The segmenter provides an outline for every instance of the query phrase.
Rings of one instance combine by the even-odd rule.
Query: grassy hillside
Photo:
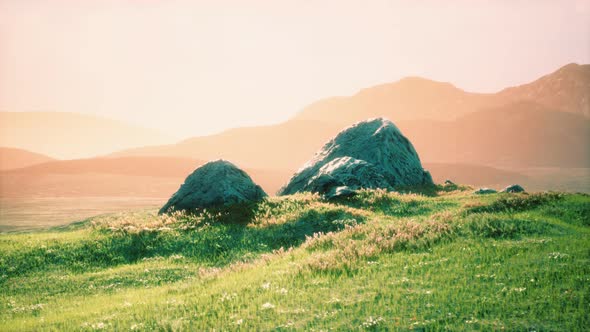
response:
[[[43,232],[0,234],[0,331],[77,330],[269,330],[273,329],[328,330],[537,330],[582,330],[590,325],[590,196],[579,194],[498,194],[479,197],[453,187],[440,187],[428,196],[367,191],[349,200],[329,203],[309,194],[270,199],[256,206],[236,208],[232,214],[208,212],[195,216],[157,216],[153,210],[103,216]]]

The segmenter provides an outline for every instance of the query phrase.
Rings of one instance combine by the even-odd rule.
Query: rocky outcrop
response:
[[[445,179],[444,185],[449,186],[456,186],[456,184],[452,181],[448,179],[446,181]]]
[[[422,168],[418,155],[409,141],[391,121],[381,118],[377,118],[358,123],[340,132],[335,138],[330,141],[299,171],[290,180],[277,194],[286,195],[301,192],[316,192],[322,194],[327,194],[339,187],[347,187],[346,193],[362,188],[372,189],[381,188],[391,190],[398,187],[429,185],[433,184],[430,174]]]
[[[493,189],[483,187],[485,188],[479,188],[478,190],[474,191],[474,194],[478,194],[481,195],[486,194],[490,194],[497,193],[497,191]]]
[[[521,186],[517,184],[513,184],[513,185],[508,186],[501,191],[501,192],[506,193],[518,193],[525,192],[525,189]]]
[[[163,213],[182,210],[189,211],[193,211],[210,208],[217,208],[239,203],[257,202],[267,196],[260,186],[256,185],[252,180],[248,174],[231,163],[224,160],[217,160],[205,164],[198,168],[191,174],[186,179],[179,189],[160,210],[159,213]]]

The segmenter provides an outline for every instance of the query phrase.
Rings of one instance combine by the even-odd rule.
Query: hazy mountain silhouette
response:
[[[114,196],[157,197],[167,198],[176,191],[188,175],[205,161],[195,159],[168,157],[123,157],[121,158],[99,158],[53,161],[28,167],[0,172],[0,198],[29,197],[51,197]],[[260,185],[266,190],[273,193],[291,176],[291,172],[273,170],[244,168],[247,173]]]
[[[170,142],[171,138],[156,131],[142,128],[117,121],[95,116],[62,112],[0,112],[0,145],[33,151],[62,159],[68,159],[90,157],[110,153],[117,150],[140,146],[160,144]]]
[[[452,121],[416,121],[400,122],[399,127],[412,142],[424,160],[434,162],[471,163],[511,168],[516,167],[590,167],[590,151],[586,143],[590,141],[590,120],[579,115],[551,110],[544,106],[529,102],[517,102],[498,107],[471,113]]]
[[[11,174],[26,173],[34,175],[51,174],[73,174],[96,173],[140,176],[176,177],[180,174],[185,174],[190,172],[206,161],[188,158],[170,157],[133,157],[111,158],[95,158],[68,160],[60,160],[31,166],[21,169],[6,171],[6,174]]]
[[[590,119],[590,64],[580,65],[573,63],[567,65],[548,75],[544,76],[533,82],[519,86],[505,89],[498,93],[499,98],[513,101],[518,100],[522,100],[535,102],[553,109],[582,115]]]
[[[321,100],[308,106],[293,118],[299,120],[314,120],[347,125],[373,117],[385,117],[391,119],[396,123],[400,121],[424,119],[433,120],[449,120],[484,107],[498,104],[493,95],[489,94],[469,93],[459,89],[449,83],[438,82],[418,77],[409,77],[394,83],[383,84],[362,90],[350,97],[335,97]]]
[[[204,161],[221,158],[229,160],[243,168],[271,195],[326,142],[344,128],[356,121],[383,115],[392,120],[412,142],[425,166],[438,182],[450,177],[455,182],[477,185],[504,185],[513,182],[521,182],[537,190],[565,182],[573,190],[586,190],[590,159],[587,144],[590,140],[590,120],[583,110],[589,99],[590,90],[577,89],[590,81],[589,66],[570,64],[529,84],[503,90],[495,94],[479,94],[465,92],[451,85],[418,78],[411,78],[362,90],[354,96],[331,98],[310,105],[292,119],[277,125],[231,129],[216,135],[192,138],[170,145],[148,146],[151,132],[128,127],[114,121],[64,113],[28,113],[33,119],[19,113],[0,113],[1,138],[6,137],[67,155],[100,150],[106,152],[113,146],[131,142],[145,146],[114,153],[111,158],[95,158],[83,160],[55,161],[12,171],[0,172],[1,196],[54,195],[102,195],[167,197],[176,190],[187,174]],[[64,125],[67,121],[54,118],[81,119],[72,129]],[[18,115],[31,124],[19,131]],[[570,171],[561,171],[565,167],[576,167]],[[91,134],[87,139],[84,130],[89,130]]]
[[[350,97],[337,97],[321,100],[310,105],[298,114],[295,119],[326,121],[348,124],[363,120],[369,117],[385,116],[397,122],[407,120],[450,120],[481,109],[500,106],[520,101],[531,101],[555,110],[569,112],[590,117],[590,65],[580,65],[571,63],[531,83],[505,89],[495,94],[470,93],[457,88],[451,84],[415,77],[406,78],[394,83],[383,84],[362,90]]]
[[[0,170],[4,170],[20,168],[42,163],[54,160],[53,158],[40,154],[25,150],[14,148],[0,147]]]
[[[504,90],[496,94],[477,94],[465,92],[449,84],[417,78],[411,78],[362,90],[354,96],[329,98],[310,105],[288,122],[272,126],[233,129],[216,135],[192,138],[173,145],[140,148],[118,152],[115,156],[136,155],[195,156],[205,159],[226,158],[254,168],[295,169],[301,166],[331,137],[349,124],[372,117],[383,116],[391,119],[414,144],[422,160],[426,162],[463,163],[512,167],[590,167],[586,142],[590,140],[590,121],[574,105],[585,105],[590,98],[590,90],[549,88],[559,86],[558,82],[572,82],[576,86],[586,86],[590,80],[589,65],[570,64],[532,83]],[[545,91],[538,102],[529,101],[535,96],[531,91]],[[571,100],[562,107],[552,107],[560,100]]]
[[[91,197],[95,196],[132,197],[159,197],[164,200],[176,191],[187,175],[205,162],[197,159],[169,157],[124,157],[120,158],[97,158],[77,160],[53,161],[28,167],[0,172],[0,198],[51,197]],[[423,166],[430,171],[435,181],[442,183],[446,178],[461,183],[466,183],[477,186],[494,186],[501,187],[518,181],[529,186],[536,181],[521,173],[503,170],[485,166],[464,164],[426,163]],[[246,168],[245,171],[270,194],[273,194],[292,177],[292,170],[275,170]]]
[[[317,121],[297,120],[292,120],[281,124],[268,126],[250,127],[231,129],[215,135],[191,138],[172,145],[139,148],[128,150],[113,154],[113,156],[195,156],[205,160],[221,158],[237,162],[245,167],[256,168],[283,169],[296,170],[331,138],[342,129],[341,125]]]

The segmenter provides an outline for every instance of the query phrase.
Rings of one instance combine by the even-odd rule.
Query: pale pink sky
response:
[[[543,0],[479,1],[324,1],[310,0],[282,1],[68,0],[0,0],[0,111],[48,110],[97,114],[153,128],[181,137],[200,135],[238,126],[275,123],[286,119],[309,103],[328,96],[352,94],[361,88],[397,80],[405,76],[420,76],[449,82],[469,91],[493,92],[507,86],[525,83],[571,62],[590,63],[590,1]]]

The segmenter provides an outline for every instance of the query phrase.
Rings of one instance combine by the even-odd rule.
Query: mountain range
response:
[[[0,146],[22,149],[39,153],[55,158],[62,159],[87,158],[110,153],[117,150],[141,146],[167,143],[172,142],[172,138],[155,130],[147,129],[119,121],[91,115],[66,112],[0,112]]]
[[[58,160],[0,172],[0,198],[57,197],[140,197],[165,198],[175,192],[188,174],[205,162],[197,159],[170,157],[133,157],[101,158],[95,158],[72,160]],[[257,169],[245,168],[249,175],[268,192],[274,193],[291,174],[285,171],[265,169]]]
[[[426,162],[466,163],[499,167],[590,167],[590,152],[586,145],[590,140],[590,115],[588,111],[590,96],[590,65],[570,64],[531,83],[503,90],[494,94],[468,93],[449,84],[418,78],[408,78],[362,90],[353,96],[329,98],[311,104],[290,120],[278,125],[232,129],[215,135],[187,139],[176,144],[137,148],[117,152],[112,156],[158,156],[197,157],[203,159],[225,158],[250,167],[295,170],[307,160],[331,137],[348,125],[368,118],[381,116],[391,119],[414,144],[422,160]]]
[[[13,148],[0,147],[0,171],[4,170],[20,168],[43,163],[48,162],[54,160],[53,158],[37,153],[21,149]]]
[[[62,158],[93,157],[79,160],[54,160],[50,157],[14,149],[0,149],[0,160],[4,171],[0,172],[0,197],[107,196],[135,196],[166,197],[176,190],[187,174],[205,161],[222,158],[230,160],[246,170],[271,195],[328,140],[345,127],[357,121],[379,116],[390,118],[412,142],[424,164],[438,183],[448,178],[456,182],[477,185],[500,186],[518,182],[534,190],[557,189],[563,190],[588,191],[590,182],[590,115],[588,111],[590,96],[590,65],[569,64],[552,73],[530,83],[489,94],[464,92],[450,84],[414,77],[361,90],[353,96],[329,98],[311,104],[288,121],[275,125],[231,129],[215,135],[189,138],[175,144],[150,145],[168,139],[156,132],[105,119],[69,113],[34,112],[25,114],[0,112],[0,145],[22,147]],[[110,153],[126,146],[142,146]]]

